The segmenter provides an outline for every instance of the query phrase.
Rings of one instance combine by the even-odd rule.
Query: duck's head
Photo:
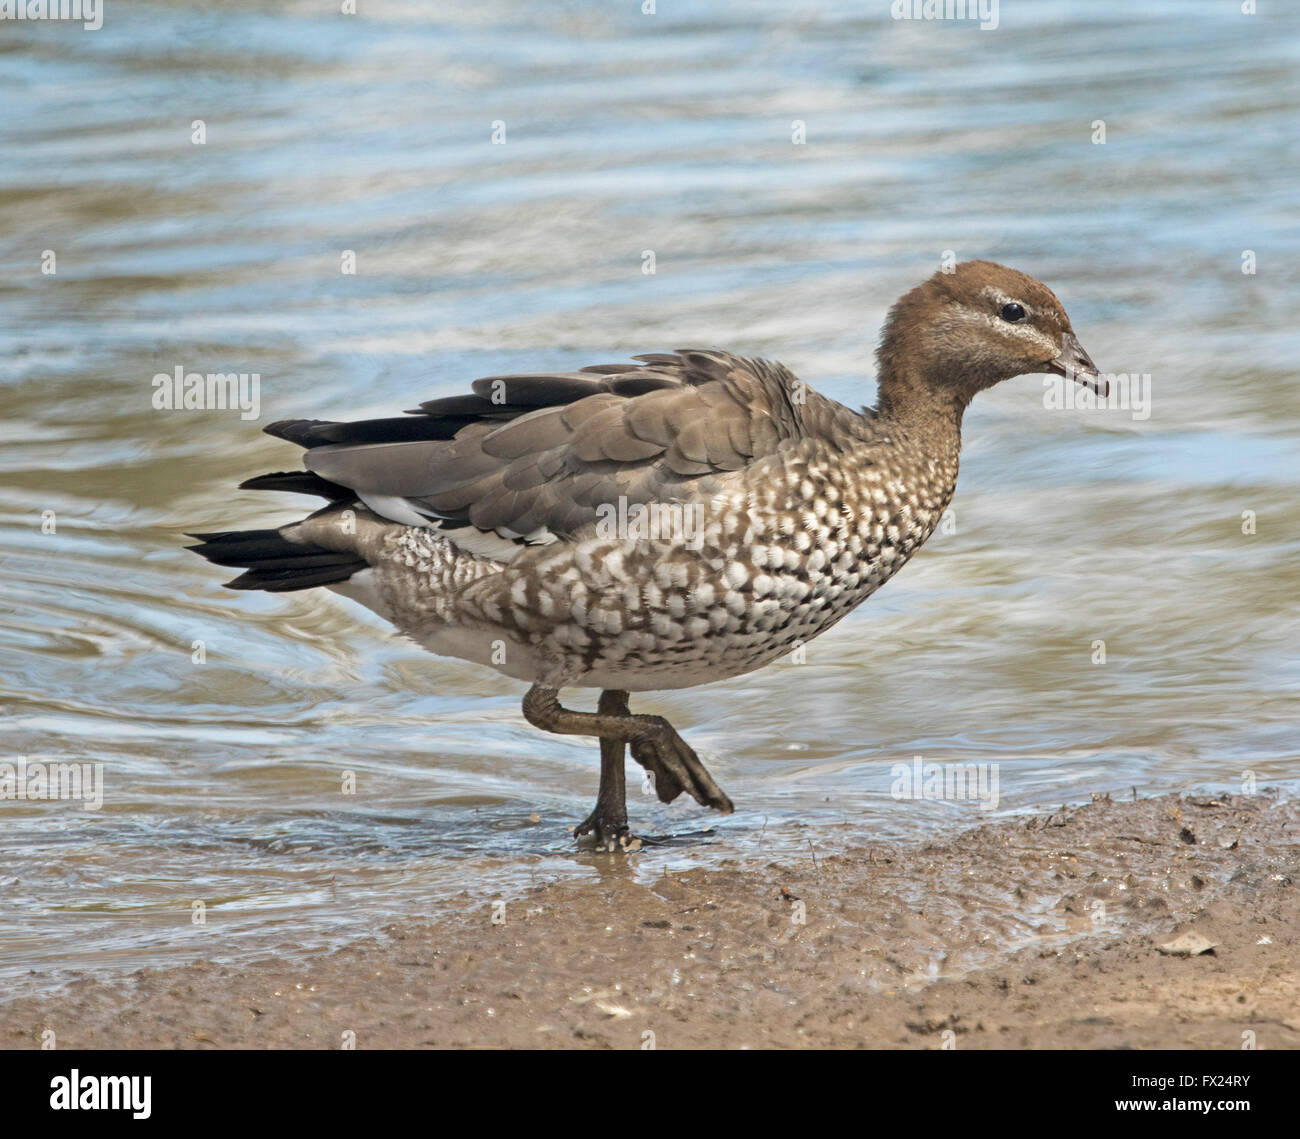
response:
[[[940,271],[902,297],[890,311],[878,353],[882,401],[888,402],[892,394],[902,395],[920,383],[953,396],[963,407],[976,392],[1017,375],[1048,372],[1068,377],[1104,396],[1108,386],[1077,338],[1062,304],[1048,287],[1024,273],[993,262],[976,260],[960,263],[950,272]],[[900,390],[896,393],[888,391],[892,384]]]

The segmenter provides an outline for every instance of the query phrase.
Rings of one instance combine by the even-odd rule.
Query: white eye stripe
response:
[[[958,305],[955,310],[963,321],[983,325],[996,330],[1002,334],[1009,334],[1029,341],[1053,354],[1059,349],[1051,337],[1029,324],[1027,320],[1008,322],[999,318],[996,314],[974,309],[964,305]]]
[[[1009,295],[994,286],[987,286],[981,290],[981,295],[991,300],[999,309],[1005,304],[1018,304],[1023,308],[1027,318],[1036,315],[1036,311],[1032,306],[1020,299]]]

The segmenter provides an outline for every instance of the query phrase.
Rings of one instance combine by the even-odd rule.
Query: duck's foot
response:
[[[601,779],[595,811],[574,831],[576,838],[590,835],[597,848],[610,851],[635,849],[651,840],[631,835],[626,822],[625,752],[629,743],[636,762],[654,775],[657,797],[667,804],[686,791],[700,804],[728,814],[735,810],[731,800],[715,782],[695,752],[662,716],[630,714],[627,691],[602,690],[596,714],[579,712],[561,707],[556,690],[535,683],[524,697],[523,710],[528,721],[541,729],[562,734],[596,735],[601,741]]]
[[[734,812],[734,804],[713,779],[694,750],[666,721],[661,721],[653,735],[631,742],[631,754],[640,765],[653,774],[656,793],[661,802],[671,802],[685,790],[699,803],[727,814]]]
[[[572,831],[576,840],[589,837],[594,850],[611,853],[633,853],[647,845],[656,845],[658,840],[634,835],[629,828],[626,819],[604,815],[598,808]]]

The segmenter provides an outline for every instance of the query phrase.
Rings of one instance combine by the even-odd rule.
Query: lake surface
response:
[[[223,572],[182,551],[185,532],[283,524],[308,501],[234,489],[243,477],[297,465],[297,449],[258,433],[272,419],[392,414],[489,374],[578,367],[686,344],[779,358],[824,393],[858,406],[874,399],[872,349],[887,306],[953,253],[1013,263],[1052,285],[1101,370],[1150,378],[1138,407],[1052,408],[1041,377],[1023,377],[982,396],[967,415],[963,471],[950,523],[883,592],[789,663],[711,687],[635,699],[633,707],[670,716],[739,805],[710,840],[639,855],[630,874],[739,858],[806,858],[810,841],[915,839],[1013,811],[1120,793],[1294,782],[1298,764],[1300,481],[1300,9],[1274,3],[1247,17],[1232,3],[1001,3],[998,25],[890,20],[888,3],[675,3],[441,4],[363,0],[358,18],[319,3],[110,3],[100,31],[56,23],[0,22],[0,433],[0,759],[102,764],[104,802],[0,802],[0,975],[11,989],[87,971],[333,945],[444,903],[481,907],[541,877],[610,874],[608,860],[573,852],[567,831],[595,801],[596,743],[543,735],[520,717],[522,685],[418,651],[364,611],[321,591],[276,596],[223,591]],[[999,806],[891,798],[891,767],[913,760],[998,764]],[[153,376],[176,370],[260,375],[258,414],[154,409]],[[686,832],[713,821],[697,806],[631,793],[634,827]]]

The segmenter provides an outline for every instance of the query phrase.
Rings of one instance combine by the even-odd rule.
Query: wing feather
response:
[[[825,432],[837,416],[856,414],[803,388],[795,399],[796,378],[780,364],[713,351],[691,349],[634,357],[640,364],[592,366],[573,373],[494,376],[474,381],[471,394],[422,403],[419,415],[436,421],[451,420],[455,432],[433,423],[424,431],[401,427],[365,430],[365,424],[333,425],[324,439],[320,426],[294,430],[294,436],[310,440],[305,466],[317,475],[371,500],[397,496],[418,513],[445,521],[453,541],[462,527],[535,540],[561,539],[596,520],[598,508],[624,497],[629,504],[674,501],[710,491],[709,479],[742,469],[812,435]]]

